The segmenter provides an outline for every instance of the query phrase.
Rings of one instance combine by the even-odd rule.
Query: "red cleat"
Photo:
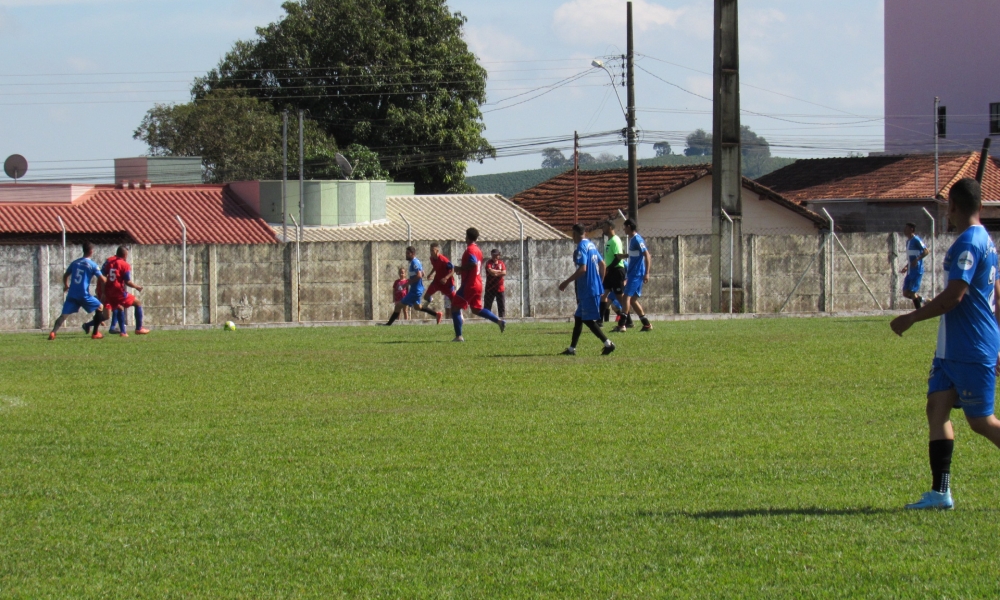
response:
[[[443,314],[442,312],[437,312],[436,314],[436,318],[437,324],[440,324],[442,320]]]
[[[50,332],[48,339],[50,340],[54,340],[56,339],[56,335],[55,332]]]
[[[120,335],[120,337],[127,338],[128,336],[128,334],[124,332],[123,331]]]
[[[92,339],[103,339],[104,335],[99,332],[97,332],[92,335]]]
[[[135,331],[135,333],[139,335],[143,335],[151,333],[149,332],[151,331],[145,328],[141,328]]]

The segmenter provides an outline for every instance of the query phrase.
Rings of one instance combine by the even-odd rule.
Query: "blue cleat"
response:
[[[954,503],[951,496],[950,491],[943,493],[934,491],[930,491],[923,494],[920,500],[914,503],[905,505],[905,509],[934,509],[949,510],[954,508]]]

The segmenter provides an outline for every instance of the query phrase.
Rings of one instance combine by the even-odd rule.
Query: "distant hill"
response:
[[[467,177],[466,181],[476,189],[477,193],[499,194],[509,198],[571,169],[569,168],[549,168]],[[755,179],[773,171],[793,163],[797,159],[772,157],[759,161],[745,160],[743,164],[743,175],[751,179]],[[639,166],[670,166],[711,163],[711,156],[690,157],[682,155],[665,156],[638,160]],[[600,170],[624,168],[628,166],[626,160],[581,166],[581,170]]]

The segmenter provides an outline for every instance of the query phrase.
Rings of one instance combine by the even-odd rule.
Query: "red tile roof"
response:
[[[69,234],[105,234],[125,232],[138,244],[159,244],[176,243],[181,240],[181,230],[175,217],[179,215],[187,227],[187,242],[194,244],[226,244],[277,243],[273,232],[261,218],[237,199],[226,187],[219,185],[172,185],[143,190],[116,189],[112,186],[98,186],[71,203],[59,202],[0,202],[0,234],[61,234],[57,216],[62,218]]]
[[[914,200],[934,198],[934,157],[931,153],[910,155],[809,159],[799,161],[760,178],[756,181],[797,202],[825,199]],[[950,153],[940,155],[940,197],[946,197],[952,185],[963,177],[975,177],[979,164],[979,152],[967,153]],[[983,197],[985,201],[1000,201],[1000,165],[995,157],[990,157],[983,183]]]
[[[607,219],[618,217],[617,211],[628,212],[628,169],[613,169],[609,170],[579,170],[578,220],[591,230]],[[550,225],[562,231],[569,231],[574,223],[574,172],[570,170],[514,196],[513,201]],[[712,164],[647,167],[638,167],[638,187],[639,207],[660,202],[661,198],[712,174]],[[754,192],[821,225],[826,223],[821,217],[775,192],[751,180],[743,178],[744,188]]]

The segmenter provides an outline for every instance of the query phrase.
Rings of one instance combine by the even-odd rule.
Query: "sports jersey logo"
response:
[[[971,251],[965,251],[959,256],[957,264],[964,272],[973,268],[974,260]]]

